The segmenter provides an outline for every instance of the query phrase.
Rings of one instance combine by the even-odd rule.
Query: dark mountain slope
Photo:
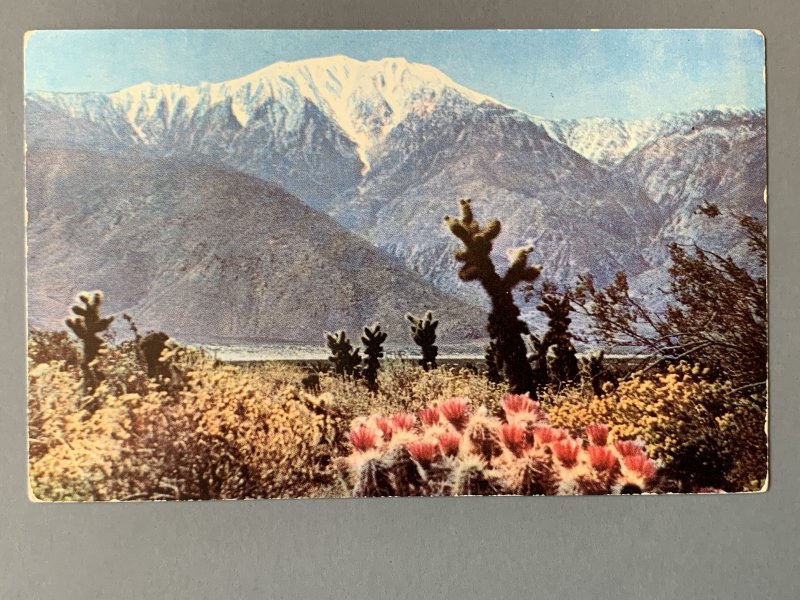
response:
[[[484,317],[482,311],[440,291],[404,266],[278,187],[241,173],[171,160],[151,160],[54,149],[29,152],[27,159],[29,316],[32,324],[58,326],[66,315],[68,304],[78,290],[99,288],[107,293],[109,311],[130,310],[144,327],[163,329],[178,338],[195,341],[278,341],[321,342],[323,331],[344,328],[355,335],[363,325],[379,319],[392,336],[408,337],[403,314],[431,308],[441,317],[441,334],[450,341],[483,335]]]

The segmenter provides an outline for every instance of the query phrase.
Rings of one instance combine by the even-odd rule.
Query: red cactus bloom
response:
[[[588,451],[591,467],[597,471],[610,471],[617,463],[617,458],[611,449],[604,446],[596,445],[591,445],[588,447]]]
[[[437,437],[443,453],[449,456],[457,456],[461,438],[458,434],[451,432],[444,432]]]
[[[525,449],[527,445],[526,440],[525,430],[517,425],[506,423],[501,425],[501,437],[503,442],[515,455],[519,456]]]
[[[363,425],[360,426],[360,427],[350,432],[349,437],[351,443],[355,449],[360,452],[364,452],[375,447],[376,446],[377,436],[375,431]]]
[[[394,429],[392,423],[385,417],[381,416],[376,418],[375,422],[377,426],[381,431],[383,435],[383,440],[387,442],[391,440],[393,433]]]
[[[454,427],[461,429],[466,424],[467,418],[467,407],[468,403],[466,399],[454,397],[447,400],[441,403],[438,408],[441,415],[451,423]]]
[[[648,458],[646,454],[639,452],[641,453],[625,456],[624,462],[625,466],[629,471],[639,474],[644,480],[650,480],[656,475],[656,467],[654,462]]]
[[[419,411],[418,415],[421,422],[426,426],[431,426],[437,424],[439,421],[439,410],[435,407],[431,407],[429,408],[425,408]]]
[[[632,456],[642,454],[644,450],[644,446],[642,442],[637,440],[616,440],[614,443],[616,449],[622,457]]]
[[[439,445],[437,442],[429,440],[416,440],[406,445],[406,448],[412,458],[418,462],[426,465],[431,463],[436,459],[439,454]]]
[[[407,414],[399,414],[392,417],[392,424],[394,428],[400,430],[411,431],[415,425],[416,419],[413,415]]]
[[[534,433],[535,439],[539,441],[540,444],[550,444],[556,441],[567,438],[567,433],[565,430],[548,427],[534,427]]]
[[[581,446],[578,441],[568,438],[553,442],[551,446],[554,454],[558,460],[564,467],[569,468],[574,467],[577,463],[577,457]]]
[[[506,394],[501,402],[501,406],[506,414],[524,412],[532,412],[537,407],[535,402],[531,400],[529,394]]]
[[[600,424],[592,424],[586,427],[586,433],[591,443],[597,446],[604,446],[607,444],[609,429],[606,425]]]

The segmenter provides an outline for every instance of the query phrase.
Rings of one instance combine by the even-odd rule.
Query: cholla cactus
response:
[[[103,299],[102,291],[91,292],[79,294],[78,299],[85,306],[75,305],[71,307],[72,312],[79,316],[66,319],[66,324],[83,343],[83,359],[81,365],[87,390],[91,392],[103,378],[103,374],[93,365],[103,344],[103,340],[98,334],[106,330],[114,320],[113,316],[102,318],[100,314],[100,309]]]
[[[540,337],[534,334],[529,334],[527,337],[528,346],[530,351],[526,358],[532,367],[534,381],[540,384],[547,383],[547,348],[544,346]]]
[[[433,320],[433,315],[431,311],[427,311],[423,317],[419,318],[411,314],[406,315],[407,320],[411,323],[411,332],[413,341],[420,347],[422,354],[419,364],[426,370],[436,368],[436,359],[438,352],[438,348],[435,344],[436,340],[436,329],[438,325],[438,320]]]
[[[162,332],[152,332],[143,337],[140,343],[141,351],[146,363],[148,376],[150,378],[166,378],[170,377],[170,368],[167,360],[162,359],[162,355],[167,348],[168,335]]]
[[[657,473],[656,464],[648,457],[640,440],[610,440],[608,426],[593,424],[586,428],[586,440],[573,438],[567,430],[552,428],[539,404],[527,395],[507,394],[501,403],[503,418],[491,417],[483,406],[471,411],[467,398],[453,398],[421,410],[417,418],[407,414],[361,417],[354,422],[349,437],[353,450],[344,462],[347,466],[347,478],[353,494],[358,496],[457,495],[517,494],[526,495],[639,493],[652,490]]]
[[[575,349],[572,343],[569,331],[571,306],[569,293],[561,295],[553,293],[545,293],[542,297],[542,302],[537,306],[537,310],[547,315],[549,319],[547,331],[539,343],[537,350],[537,371],[547,373],[546,381],[551,384],[559,386],[574,381],[578,375],[578,363]]]
[[[535,394],[535,384],[531,367],[527,361],[525,344],[522,336],[529,333],[528,327],[520,318],[520,312],[513,299],[513,289],[522,282],[532,282],[538,278],[541,271],[541,266],[528,266],[527,261],[533,248],[527,247],[512,250],[509,254],[510,267],[501,278],[491,258],[493,242],[501,230],[500,222],[495,219],[483,228],[474,218],[469,200],[460,200],[461,218],[445,217],[445,223],[454,235],[463,242],[464,248],[455,252],[455,258],[464,265],[459,272],[459,277],[464,281],[479,281],[491,300],[491,311],[489,315],[487,330],[497,349],[495,356],[499,372],[508,380],[511,392]]]
[[[372,391],[377,391],[377,376],[380,365],[380,360],[384,355],[383,345],[388,335],[380,330],[380,325],[376,323],[370,328],[365,326],[361,341],[365,348],[364,351],[365,356],[364,361],[364,366],[362,373],[366,381],[368,388]]]
[[[328,360],[333,363],[335,372],[343,377],[357,377],[361,374],[359,367],[361,362],[360,349],[354,349],[345,332],[340,330],[338,333],[326,333],[327,345],[331,352]]]
[[[583,386],[591,388],[593,394],[598,397],[603,395],[603,366],[604,352],[603,349],[581,356],[579,360],[579,369],[581,381]]]

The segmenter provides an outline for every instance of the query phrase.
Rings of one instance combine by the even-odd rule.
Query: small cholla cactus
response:
[[[384,355],[384,350],[382,345],[385,341],[387,337],[386,333],[380,331],[380,325],[376,323],[371,327],[365,327],[361,340],[364,347],[364,366],[362,373],[366,382],[368,389],[373,392],[377,390],[377,377],[380,366],[380,360]]]
[[[519,283],[536,281],[541,271],[541,266],[526,264],[533,248],[527,247],[514,249],[509,252],[509,267],[503,276],[499,275],[491,257],[493,242],[501,231],[500,221],[494,220],[483,227],[475,220],[469,200],[460,200],[461,218],[445,217],[445,224],[465,246],[454,254],[455,258],[464,265],[459,272],[459,277],[464,281],[479,281],[491,300],[491,309],[487,326],[487,330],[496,350],[486,364],[507,380],[512,392],[536,394],[532,368],[527,360],[525,343],[523,338],[529,331],[513,298],[513,290]]]
[[[538,368],[539,372],[546,371],[546,382],[558,386],[574,381],[578,375],[578,363],[575,349],[572,343],[569,331],[571,306],[571,298],[569,293],[559,294],[554,293],[554,286],[548,285],[542,297],[542,302],[537,306],[537,310],[548,316],[548,329],[540,341],[537,356],[539,363]]]
[[[302,377],[300,383],[304,391],[314,394],[319,394],[321,391],[320,378],[318,373],[310,373]]]
[[[361,358],[359,349],[354,349],[344,330],[334,333],[327,333],[326,336],[327,345],[331,352],[328,360],[333,363],[335,372],[343,377],[356,377],[360,376],[360,368]]]
[[[418,419],[409,414],[377,415],[359,418],[353,423],[349,438],[353,451],[343,462],[345,480],[355,496],[462,495],[518,494],[523,495],[575,495],[637,493],[652,490],[657,474],[656,464],[648,458],[641,440],[621,440],[609,445],[609,429],[600,423],[587,426],[587,440],[572,437],[567,430],[551,428],[539,404],[527,395],[507,394],[501,402],[504,418],[491,417],[483,406],[469,411],[469,401],[464,398],[454,398],[420,411]]]
[[[583,386],[591,388],[593,394],[598,397],[603,396],[603,366],[604,352],[603,349],[581,356],[579,360],[579,370],[581,381]]]
[[[79,294],[78,299],[84,306],[75,305],[70,309],[78,317],[65,319],[66,324],[83,343],[83,359],[81,364],[87,391],[92,392],[103,378],[103,374],[93,365],[104,342],[98,333],[106,331],[115,318],[111,316],[103,318],[100,314],[100,309],[103,299],[102,291],[91,292]]]
[[[419,363],[425,371],[436,368],[436,359],[438,352],[438,348],[435,344],[436,340],[436,329],[438,325],[438,320],[433,320],[433,315],[431,311],[427,311],[423,317],[419,318],[409,313],[405,316],[411,324],[411,333],[413,341],[421,348],[422,356]]]
[[[170,366],[168,360],[162,360],[162,355],[167,348],[168,335],[162,332],[151,332],[142,338],[139,344],[147,366],[147,373],[149,378],[166,378],[170,377]]]

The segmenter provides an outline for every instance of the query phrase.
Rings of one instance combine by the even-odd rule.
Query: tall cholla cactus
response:
[[[541,341],[537,350],[537,370],[547,373],[547,381],[552,384],[560,385],[573,381],[577,378],[579,369],[575,349],[572,343],[569,331],[571,306],[569,293],[561,295],[553,293],[545,293],[542,297],[542,301],[536,308],[549,317],[548,329]]]
[[[522,336],[529,333],[528,327],[520,318],[520,312],[513,299],[513,289],[522,282],[532,282],[540,276],[541,266],[528,266],[527,261],[532,250],[529,246],[509,251],[510,266],[503,277],[498,274],[490,256],[495,238],[499,235],[501,228],[500,222],[495,219],[483,228],[474,218],[469,200],[460,200],[461,218],[445,217],[445,223],[454,235],[463,242],[465,248],[455,252],[455,258],[464,264],[458,275],[464,281],[479,281],[490,298],[491,306],[487,330],[497,349],[495,360],[498,369],[508,382],[512,393],[528,393],[535,397],[535,384],[531,367],[527,360],[525,343]]]
[[[349,434],[352,453],[336,461],[344,482],[354,496],[413,496],[520,494],[525,495],[584,495],[651,492],[658,484],[656,463],[647,456],[643,443],[638,440],[611,440],[608,427],[596,423],[585,428],[586,439],[575,438],[566,430],[552,427],[540,405],[527,395],[507,394],[502,401],[503,418],[490,415],[484,406],[471,411],[467,398],[452,398],[423,409],[417,414],[373,415],[356,418]]]
[[[377,391],[377,377],[380,366],[380,360],[384,355],[384,350],[382,345],[385,341],[387,337],[386,333],[380,331],[380,325],[377,323],[371,327],[365,327],[361,340],[364,347],[364,366],[362,373],[366,381],[367,386],[370,391]]]
[[[85,306],[75,305],[71,307],[72,312],[78,317],[66,319],[66,324],[83,343],[83,358],[82,365],[87,390],[91,392],[103,378],[102,373],[91,364],[97,357],[104,340],[97,335],[106,330],[114,320],[113,316],[102,318],[100,314],[100,309],[103,299],[102,291],[81,293],[77,298]]]
[[[407,320],[411,323],[411,332],[413,341],[421,348],[422,355],[419,363],[425,371],[436,368],[436,359],[438,352],[438,348],[435,344],[436,340],[436,329],[438,325],[438,320],[433,320],[433,315],[431,311],[427,311],[423,317],[419,318],[411,314],[406,315]]]
[[[354,349],[350,341],[347,337],[345,331],[340,331],[335,333],[326,333],[327,345],[331,352],[328,360],[333,363],[335,372],[345,377],[359,377],[359,367],[361,362],[360,349]]]

